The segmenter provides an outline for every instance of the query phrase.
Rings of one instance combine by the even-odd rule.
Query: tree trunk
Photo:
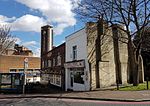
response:
[[[137,86],[139,83],[139,78],[138,63],[136,61],[136,54],[134,50],[133,42],[132,42],[131,38],[129,38],[128,45],[128,64],[129,76],[129,80],[131,84],[132,82],[134,86]]]
[[[138,64],[139,76],[139,83],[143,83],[144,81],[144,72],[143,59],[141,54],[140,53],[138,62],[139,66]]]
[[[116,74],[116,83],[118,84],[122,84],[122,79],[121,66],[120,58],[119,45],[119,40],[118,33],[118,29],[114,27],[113,30],[113,39],[114,53],[115,66]]]

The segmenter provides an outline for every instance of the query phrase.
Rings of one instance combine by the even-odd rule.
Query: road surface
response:
[[[13,99],[0,99],[0,106],[150,106],[150,101],[148,102],[125,102],[109,101],[102,101],[90,100],[86,100],[70,99],[65,99],[49,98],[17,98]]]

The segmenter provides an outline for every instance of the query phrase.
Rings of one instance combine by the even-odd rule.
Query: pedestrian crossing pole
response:
[[[24,70],[23,75],[24,73],[23,81],[24,79],[23,84],[23,94],[25,94],[25,90],[26,80],[26,70],[28,67],[28,58],[24,58]]]

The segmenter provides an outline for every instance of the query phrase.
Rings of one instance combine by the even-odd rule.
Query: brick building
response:
[[[45,74],[47,74],[46,77],[48,74],[48,79],[46,79],[50,82],[49,83],[62,88],[64,90],[65,85],[64,81],[65,83],[65,74],[64,69],[65,71],[64,67],[65,55],[65,43],[61,44],[60,46],[56,47],[50,51],[46,54],[42,56],[42,72],[44,76],[43,76],[44,78]]]
[[[26,70],[33,70],[40,69],[40,58],[36,57],[25,56],[15,55],[0,55],[0,73],[5,73],[14,72],[18,72],[23,71],[24,67],[24,58],[28,58],[28,69]]]
[[[26,48],[22,46],[16,45],[14,46],[16,47],[9,49],[7,49],[5,53],[1,55],[0,56],[0,73],[23,73],[24,69],[24,59],[27,58],[28,58],[28,68],[26,69],[27,81],[30,82],[38,81],[39,83],[40,79],[40,58],[38,57],[33,57],[33,54],[31,50],[29,50]],[[16,46],[17,46],[19,47],[17,48]]]
[[[42,75],[42,79],[48,82],[53,85],[58,87],[64,90],[65,88],[65,71],[64,67],[65,57],[65,43],[62,44],[56,47],[53,47],[53,31],[52,27],[47,25],[48,26],[43,26],[41,29],[41,65]]]

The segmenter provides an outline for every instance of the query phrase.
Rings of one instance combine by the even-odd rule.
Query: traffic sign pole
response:
[[[23,94],[25,94],[25,90],[26,80],[26,70],[28,67],[28,58],[25,58],[24,61],[24,76],[23,80],[24,78],[23,85]]]

